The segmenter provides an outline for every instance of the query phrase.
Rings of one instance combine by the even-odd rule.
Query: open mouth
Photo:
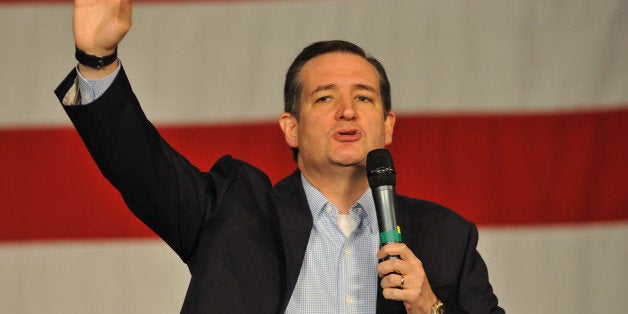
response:
[[[351,130],[349,131],[339,131],[338,133],[343,136],[350,136],[358,134],[356,130]]]
[[[335,138],[340,141],[346,142],[349,141],[354,141],[360,138],[360,132],[356,129],[345,129],[343,130],[338,130],[335,134]]]

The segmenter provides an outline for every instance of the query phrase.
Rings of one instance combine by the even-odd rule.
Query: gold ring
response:
[[[400,286],[402,289],[405,283],[405,276],[401,276],[401,281]]]

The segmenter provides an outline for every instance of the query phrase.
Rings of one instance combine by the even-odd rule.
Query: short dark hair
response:
[[[302,86],[300,78],[300,74],[303,67],[308,61],[319,55],[336,52],[342,52],[354,54],[362,57],[375,67],[379,75],[380,91],[384,108],[383,114],[386,116],[392,108],[391,99],[390,84],[383,66],[377,59],[367,53],[360,47],[350,42],[341,40],[332,40],[328,41],[321,41],[313,43],[303,49],[290,66],[286,74],[284,89],[284,112],[291,113],[298,121],[300,109],[300,98],[302,91]],[[298,152],[298,148],[293,148],[293,158],[297,161]]]

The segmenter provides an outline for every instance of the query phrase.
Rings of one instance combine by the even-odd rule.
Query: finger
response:
[[[380,282],[380,286],[384,289],[389,288],[400,288],[402,289],[407,287],[406,283],[407,281],[406,277],[402,275],[394,273],[392,273],[382,278]]]
[[[417,276],[425,272],[424,271],[421,262],[417,259],[410,262],[402,259],[394,259],[380,262],[377,266],[377,270],[381,278],[392,273],[395,273],[403,275],[410,275]]]
[[[387,288],[382,290],[382,291],[384,298],[392,300],[401,301],[407,301],[412,300],[416,298],[417,290],[411,289],[388,288]]]
[[[122,24],[128,23],[129,27],[131,25],[132,15],[132,1],[130,0],[122,0],[120,3],[119,13],[120,19],[122,22]]]
[[[405,273],[401,270],[403,269],[407,274],[407,267],[404,266],[405,261],[404,261],[400,259],[390,259],[392,260],[388,260],[380,262],[377,266],[377,270],[380,275],[380,278],[384,278],[383,277],[393,273],[400,273],[398,274]]]
[[[405,301],[405,295],[399,292],[405,289],[401,288],[401,283],[402,277],[405,281],[405,279],[402,275],[396,274],[392,274],[385,277],[381,280],[382,291],[383,295],[386,299],[401,301]],[[404,285],[405,287],[405,282]]]
[[[378,259],[382,259],[388,256],[392,256],[396,255],[405,260],[416,259],[416,257],[412,251],[403,243],[390,243],[385,245],[378,251],[377,256]]]

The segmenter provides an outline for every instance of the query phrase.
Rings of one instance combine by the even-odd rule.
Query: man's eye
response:
[[[315,101],[320,102],[325,102],[330,100],[331,99],[330,96],[324,96],[319,98]]]
[[[361,102],[372,102],[372,101],[369,97],[365,96],[357,96],[356,99]]]

